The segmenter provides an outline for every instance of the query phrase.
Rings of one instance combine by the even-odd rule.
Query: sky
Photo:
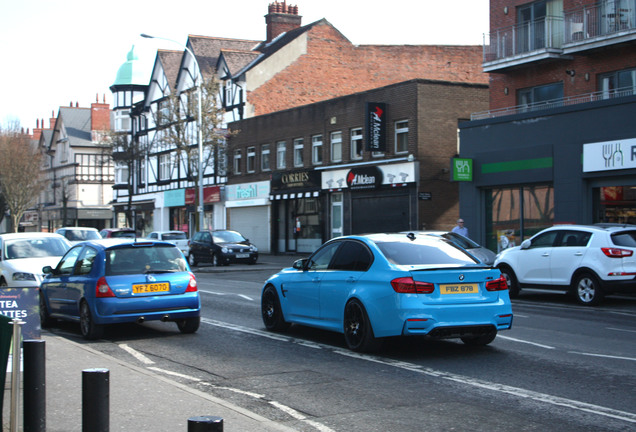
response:
[[[147,69],[149,78],[157,49],[181,50],[189,34],[196,35],[255,40],[263,40],[266,34],[265,15],[272,0],[119,0],[97,1],[75,0],[0,0],[0,81],[4,85],[0,99],[0,126],[5,127],[18,125],[31,131],[36,127],[36,120],[43,120],[47,127],[52,116],[56,116],[60,107],[78,103],[80,107],[89,107],[95,101],[111,103],[112,97],[109,89],[132,46]],[[297,5],[304,25],[325,18],[355,45],[374,44],[403,45],[428,44],[461,45],[483,45],[483,34],[489,31],[489,0],[291,0],[287,5]],[[174,40],[182,45],[163,40],[140,38],[141,33]]]

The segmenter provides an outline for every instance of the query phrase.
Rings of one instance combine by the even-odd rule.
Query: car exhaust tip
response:
[[[167,315],[162,316],[161,320],[162,322],[166,322],[170,320],[170,316],[166,314]]]
[[[145,321],[145,317],[142,316],[142,317],[137,318],[137,321],[136,322],[140,324],[144,322]]]

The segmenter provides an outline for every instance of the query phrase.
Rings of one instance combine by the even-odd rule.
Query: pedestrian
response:
[[[452,232],[456,233],[468,238],[469,237],[468,233],[468,229],[464,226],[464,220],[460,218],[460,219],[457,220],[457,224],[452,230]]]

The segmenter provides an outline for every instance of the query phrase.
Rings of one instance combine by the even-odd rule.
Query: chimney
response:
[[[56,120],[56,119],[55,115],[53,110],[50,119],[50,125],[49,129],[53,130],[55,126]]]
[[[301,25],[302,17],[298,15],[298,6],[287,5],[285,0],[281,2],[276,1],[268,6],[268,14],[265,16],[267,28],[267,38],[266,42],[270,42],[281,34],[300,27]]]
[[[102,131],[110,129],[110,109],[109,104],[103,103],[98,103],[98,94],[95,101],[97,102],[91,104],[91,131]],[[105,94],[104,96],[104,102],[105,100]]]
[[[37,141],[39,141],[40,138],[42,133],[43,126],[43,122],[42,120],[42,125],[40,125],[40,120],[38,119],[36,119],[36,126],[33,130],[33,139]]]

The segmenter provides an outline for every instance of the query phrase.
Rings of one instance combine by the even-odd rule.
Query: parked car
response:
[[[125,238],[136,239],[136,231],[131,228],[107,228],[109,229],[104,229],[100,231],[101,238]]]
[[[244,262],[250,264],[255,264],[258,259],[258,249],[239,233],[235,231],[227,230],[214,230],[196,232],[190,241],[188,258],[190,265],[196,266],[198,263],[205,262],[211,263],[215,266],[220,265],[228,265],[232,263]]]
[[[0,234],[0,286],[7,287],[39,287],[44,276],[41,272],[42,267],[48,265],[55,266],[71,246],[64,236],[53,233],[42,233],[38,232],[24,233],[12,233]]]
[[[164,241],[174,244],[180,249],[185,256],[188,256],[189,250],[189,240],[186,233],[182,231],[174,230],[170,231],[155,231],[150,233],[147,238],[151,240]]]
[[[636,292],[636,225],[558,225],[541,231],[529,239],[524,240],[521,245],[507,249],[498,254],[495,263],[507,280],[511,297],[518,296],[522,288],[530,287],[563,290],[573,294],[579,303],[585,305],[598,305],[606,294],[617,292]]]
[[[101,238],[99,231],[97,229],[88,227],[64,227],[56,230],[55,232],[65,237],[72,244],[76,244],[82,241],[89,240],[95,240]]]
[[[354,351],[373,351],[379,347],[383,338],[397,336],[426,336],[433,339],[459,338],[468,345],[486,345],[494,340],[499,331],[511,328],[513,316],[506,283],[497,269],[485,265],[446,239],[410,234],[376,234],[340,237],[326,242],[308,258],[296,261],[291,268],[283,269],[265,282],[261,297],[262,320],[269,331],[284,331],[293,323],[344,333],[345,344]]]
[[[55,267],[50,266],[44,267],[43,272],[47,275],[41,285],[40,294],[40,319],[43,327],[50,326],[55,319],[78,321],[82,335],[87,339],[99,338],[107,324],[161,320],[175,322],[182,333],[194,333],[199,329],[201,304],[196,280],[183,255],[175,245],[163,242],[131,242],[124,239],[84,241],[69,250]]]
[[[450,231],[436,231],[432,230],[430,231],[415,231],[414,233],[418,235],[431,235],[444,238],[456,244],[477,258],[483,263],[489,265],[493,265],[496,255],[494,252],[487,248],[480,245],[474,241],[460,234]]]

